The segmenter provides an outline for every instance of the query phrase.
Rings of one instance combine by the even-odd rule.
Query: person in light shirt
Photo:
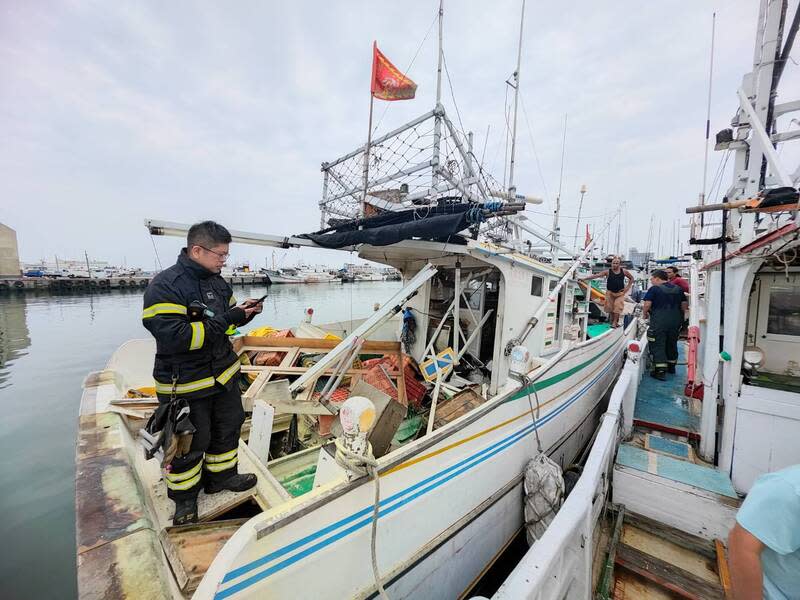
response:
[[[728,548],[733,598],[737,600],[800,600],[800,464],[758,477],[737,514],[736,523],[729,534]]]

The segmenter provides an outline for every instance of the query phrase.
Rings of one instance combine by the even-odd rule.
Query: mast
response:
[[[368,187],[369,162],[371,146],[374,100],[374,95],[372,89],[372,83],[375,78],[375,55],[377,47],[376,40],[373,43],[373,61],[372,72],[370,82],[370,98],[367,141],[365,147],[364,154],[363,177],[363,191],[361,205],[361,218],[366,217],[366,199]]]
[[[520,76],[522,46],[525,8],[526,0],[523,0],[521,12],[517,62],[516,69],[513,75],[515,92],[514,97],[514,110],[512,126],[511,151],[509,169],[508,192],[511,199],[517,191],[513,181],[514,176],[516,137]]]
[[[580,198],[576,224],[575,230],[574,243],[576,248],[579,247],[578,239],[580,222],[583,202],[585,194],[587,190],[586,185],[582,183],[580,190]]]
[[[443,53],[443,0],[440,0],[439,4],[438,19],[438,46],[437,59],[438,63],[437,70],[436,103],[434,111],[433,153],[431,161],[432,171],[431,196],[431,201],[435,201],[437,197],[437,192],[435,191],[439,181],[438,169],[440,158],[441,126],[443,109],[441,103],[442,81]]]
[[[553,225],[552,230],[553,240],[557,242],[559,241],[559,229],[560,197],[562,189],[564,165],[566,136],[567,118],[567,114],[565,114],[564,121],[564,125],[562,143],[562,151],[558,194],[556,198],[556,204],[554,212]]]
[[[711,47],[710,56],[707,107],[707,113],[705,139],[705,149],[702,184],[701,192],[699,198],[699,206],[705,205],[705,195],[707,179],[708,150],[710,131],[710,117],[712,93],[713,70],[714,58],[715,28],[715,18],[716,14],[715,11],[712,15]],[[691,235],[696,238],[698,234],[696,230],[696,217],[692,217],[692,224],[693,226]],[[700,213],[700,221],[701,229],[704,224],[704,213]]]

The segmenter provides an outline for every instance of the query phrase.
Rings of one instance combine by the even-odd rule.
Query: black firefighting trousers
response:
[[[232,390],[228,390],[218,384],[219,393],[208,397],[189,400],[190,413],[189,417],[196,430],[194,434],[189,452],[183,456],[174,458],[164,474],[169,496],[172,500],[196,498],[204,482],[221,482],[237,473],[238,455],[238,446],[241,429],[245,417],[238,385]]]

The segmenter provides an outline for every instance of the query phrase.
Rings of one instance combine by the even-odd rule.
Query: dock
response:
[[[153,276],[142,276],[88,278],[86,277],[21,277],[0,279],[0,294],[7,293],[19,293],[35,291],[95,291],[115,289],[121,290],[146,288]],[[265,274],[253,273],[251,274],[240,274],[223,277],[231,285],[270,285],[270,278]]]

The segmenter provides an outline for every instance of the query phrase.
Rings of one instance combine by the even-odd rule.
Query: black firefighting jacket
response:
[[[170,398],[174,390],[176,397],[190,399],[208,396],[220,391],[219,384],[231,390],[237,383],[240,363],[228,337],[236,328],[249,322],[243,309],[238,307],[230,287],[222,277],[209,271],[189,258],[184,248],[175,265],[159,273],[152,279],[145,292],[142,319],[144,325],[156,339],[156,353],[153,373],[158,396],[163,399]],[[200,317],[190,320],[190,315],[200,313]]]

